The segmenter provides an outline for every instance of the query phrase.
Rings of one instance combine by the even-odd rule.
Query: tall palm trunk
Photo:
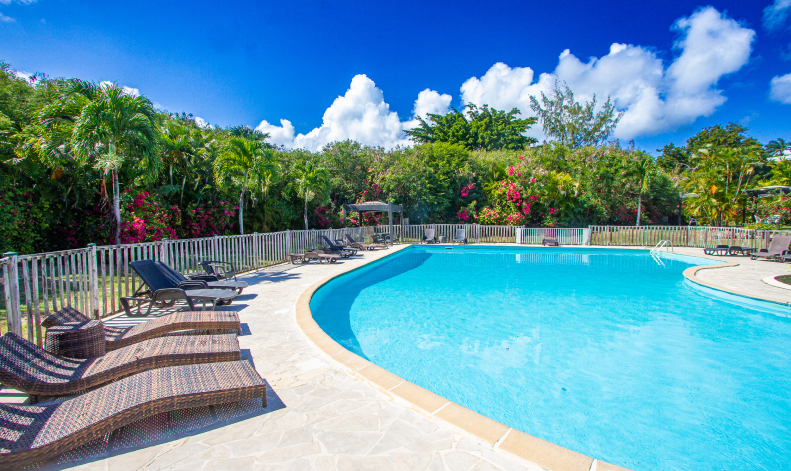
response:
[[[306,232],[308,230],[308,226],[307,207],[307,199],[305,199],[303,215],[304,215],[305,228]]]
[[[243,186],[241,193],[240,191],[239,206],[239,218],[240,234],[242,235],[244,234],[243,225],[243,214],[244,188]]]
[[[641,213],[641,203],[642,193],[640,193],[638,197],[638,205],[636,222],[636,226],[640,227]]]
[[[112,173],[113,199],[113,211],[115,222],[115,241],[116,245],[120,244],[120,233],[121,219],[120,206],[119,187],[118,170],[113,168]]]

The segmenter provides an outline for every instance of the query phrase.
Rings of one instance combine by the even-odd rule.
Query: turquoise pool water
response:
[[[656,259],[644,251],[593,249],[537,249],[527,248],[414,246],[340,277],[317,290],[310,304],[315,319],[328,334],[347,348],[402,377],[451,400],[512,427],[588,455],[640,471],[669,470],[788,470],[791,466],[791,319],[786,308],[692,287],[682,276],[683,269],[712,261],[678,256]]]

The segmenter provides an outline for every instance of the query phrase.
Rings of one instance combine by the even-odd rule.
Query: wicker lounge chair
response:
[[[322,235],[321,238],[328,244],[328,248],[334,253],[339,255],[342,257],[347,258],[352,255],[357,255],[357,249],[347,247],[343,245],[338,245],[334,243],[326,236]]]
[[[462,228],[456,230],[453,242],[467,243],[466,231]]]
[[[0,404],[0,469],[17,469],[43,462],[139,420],[170,411],[236,402],[258,398],[266,405],[266,383],[247,360],[228,362],[173,366],[142,372],[58,403],[41,405]]]
[[[714,247],[704,248],[704,254],[709,255],[727,255],[729,252],[730,246],[721,244]]]
[[[433,229],[425,229],[424,233],[423,242],[428,244],[435,243],[435,230]]]
[[[754,249],[749,247],[737,246],[730,246],[728,250],[728,255],[737,255],[737,254],[750,256],[749,255],[757,249]]]
[[[559,244],[557,240],[552,238],[546,238],[542,239],[542,246],[552,246],[559,247]]]
[[[165,263],[159,261],[155,263],[163,272],[167,276],[174,282],[178,284],[185,282],[197,280],[206,283],[208,289],[220,289],[233,290],[241,295],[243,289],[249,286],[247,282],[243,281],[227,280],[220,281],[216,275],[193,275],[188,278]]]
[[[765,258],[771,260],[780,260],[780,257],[788,250],[791,243],[791,236],[779,235],[773,235],[768,249],[763,249],[750,253],[751,259],[755,260],[759,258]]]
[[[163,273],[153,260],[141,260],[128,263],[129,265],[142,280],[144,284],[130,297],[124,297],[120,298],[122,306],[128,316],[148,316],[153,307],[172,307],[179,300],[183,300],[188,304],[190,311],[195,311],[194,301],[201,301],[205,307],[207,302],[211,303],[213,311],[216,305],[230,304],[237,293],[226,289],[208,289],[206,283],[198,280],[190,280],[178,283],[175,282]],[[138,308],[135,314],[130,307],[130,301],[138,301]],[[140,305],[147,302],[148,308],[145,314],[140,313]]]
[[[231,361],[240,360],[240,350],[237,337],[231,334],[215,335],[167,336],[148,340],[109,352],[102,356],[88,359],[74,359],[57,356],[9,331],[0,338],[0,383],[30,394],[34,403],[38,395],[56,396],[73,394],[133,374],[150,369],[177,365]]]
[[[239,316],[237,312],[209,311],[199,312],[179,312],[159,317],[133,326],[123,327],[104,325],[104,332],[107,351],[114,350],[146,340],[181,331],[197,331],[217,333],[225,333],[233,331],[239,332],[241,328]],[[89,318],[74,308],[66,307],[46,317],[41,324],[45,328],[77,322],[88,322]]]
[[[216,276],[219,280],[236,279],[237,272],[232,263],[219,261],[202,261],[200,264],[206,274]]]

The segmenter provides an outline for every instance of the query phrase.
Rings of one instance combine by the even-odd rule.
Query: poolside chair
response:
[[[435,243],[435,229],[425,229],[424,233],[423,242],[428,244]]]
[[[453,240],[454,242],[467,243],[466,232],[466,230],[462,228],[458,228],[460,229],[456,229],[455,235]]]
[[[768,249],[763,249],[751,253],[750,255],[752,260],[756,260],[759,258],[764,258],[770,260],[780,260],[780,258],[789,248],[789,244],[791,244],[791,236],[779,235],[773,235]]]
[[[730,246],[728,250],[728,255],[736,256],[737,254],[749,256],[755,249],[749,247],[737,246]]]
[[[350,234],[345,234],[345,237],[348,242],[350,247],[357,248],[363,250],[373,250],[379,248],[386,249],[390,248],[385,244],[366,244],[362,242],[357,242]]]
[[[704,254],[709,255],[727,255],[729,252],[730,246],[721,244],[714,247],[704,248]]]
[[[37,464],[106,435],[111,432],[139,420],[172,411],[237,402],[260,398],[266,407],[266,383],[248,361],[233,361],[228,362],[173,366],[141,372],[61,402],[39,405],[0,404],[0,469],[19,469]]]
[[[322,235],[321,238],[327,243],[329,248],[332,252],[340,255],[345,258],[349,257],[349,256],[357,254],[357,249],[347,247],[343,245],[338,245],[334,243],[326,236]]]
[[[145,370],[175,365],[233,361],[240,359],[240,350],[237,337],[231,334],[215,335],[167,336],[148,340],[112,351],[98,357],[87,359],[66,358],[55,355],[12,332],[8,332],[0,338],[0,383],[31,395],[31,401],[36,402],[39,395],[54,396],[70,395]]]
[[[559,244],[557,240],[553,238],[543,238],[542,241],[542,246],[550,246],[559,247]]]
[[[249,286],[247,282],[243,281],[227,280],[220,281],[216,275],[193,275],[188,278],[165,263],[158,261],[154,263],[173,281],[178,284],[189,281],[200,281],[205,282],[207,288],[212,289],[227,289],[236,291],[240,295],[243,289]]]
[[[162,316],[133,326],[112,326],[104,323],[104,331],[106,351],[114,350],[150,339],[181,331],[198,331],[194,333],[221,333],[238,332],[242,329],[238,313],[234,312],[212,311],[201,311],[199,312],[179,312]],[[45,328],[72,323],[88,322],[89,318],[74,308],[66,307],[47,316],[40,324]]]
[[[236,279],[237,272],[232,263],[219,261],[203,261],[199,263],[207,275],[215,275],[219,280]]]
[[[217,305],[230,304],[237,293],[226,289],[208,289],[206,282],[195,280],[190,280],[177,283],[164,274],[153,260],[141,260],[128,263],[129,265],[142,280],[145,285],[140,287],[131,297],[120,297],[121,304],[128,316],[148,316],[153,307],[172,307],[179,300],[183,300],[188,304],[190,311],[195,311],[194,301],[202,301],[204,308],[207,302],[211,303],[213,311]],[[133,313],[130,304],[131,300],[137,302],[137,312]],[[141,313],[140,306],[145,303],[149,304],[145,314]]]

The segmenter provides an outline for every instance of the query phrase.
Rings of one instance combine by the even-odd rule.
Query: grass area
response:
[[[782,275],[784,276],[779,276],[775,278],[778,281],[785,284],[791,285],[791,275]]]

